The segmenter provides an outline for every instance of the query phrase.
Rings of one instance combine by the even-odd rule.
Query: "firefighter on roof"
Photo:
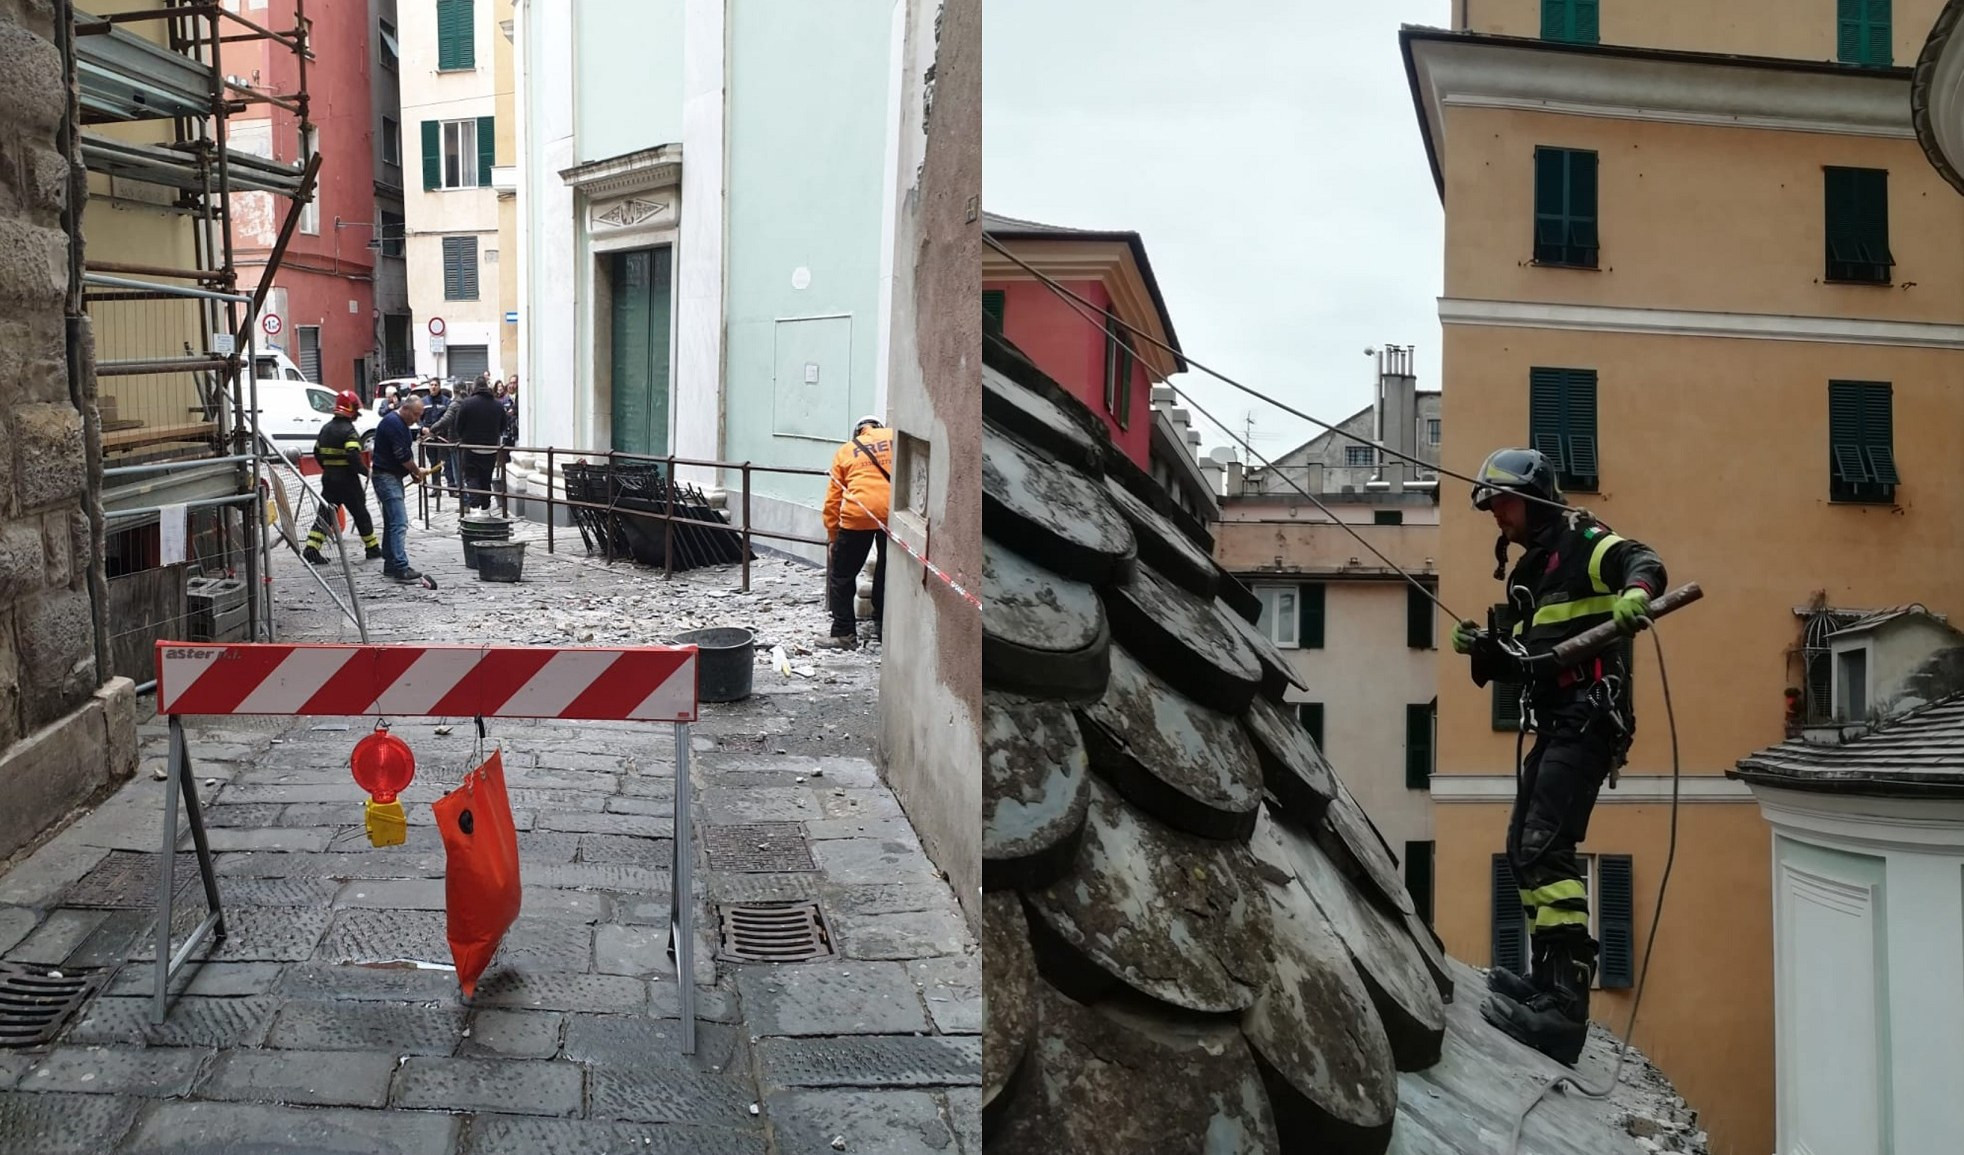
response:
[[[1636,727],[1628,680],[1631,646],[1627,638],[1575,667],[1557,667],[1549,657],[1555,644],[1612,619],[1628,635],[1646,624],[1650,600],[1666,590],[1666,570],[1658,554],[1638,541],[1620,537],[1585,511],[1565,506],[1553,463],[1536,450],[1512,448],[1490,454],[1473,489],[1474,508],[1492,514],[1501,532],[1495,550],[1502,577],[1510,544],[1527,551],[1506,577],[1506,612],[1489,632],[1463,621],[1452,633],[1455,652],[1469,655],[1476,685],[1499,681],[1523,685],[1523,725],[1537,736],[1519,770],[1506,847],[1530,930],[1531,966],[1526,977],[1495,966],[1482,1015],[1508,1034],[1572,1066],[1586,1039],[1590,993],[1599,945],[1590,935],[1587,890],[1576,853],[1604,780],[1624,762]]]

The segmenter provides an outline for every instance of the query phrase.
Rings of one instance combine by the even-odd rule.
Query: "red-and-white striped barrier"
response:
[[[422,716],[694,722],[698,715],[697,647],[576,647],[223,644],[160,642],[156,649],[158,713],[166,715],[231,715]]]

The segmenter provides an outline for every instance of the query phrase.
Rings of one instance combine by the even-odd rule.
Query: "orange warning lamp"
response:
[[[386,723],[378,723],[376,730],[358,743],[351,756],[351,769],[354,779],[372,797],[364,804],[365,824],[372,846],[402,845],[406,839],[406,816],[397,796],[414,778],[415,758],[407,744],[388,731]]]

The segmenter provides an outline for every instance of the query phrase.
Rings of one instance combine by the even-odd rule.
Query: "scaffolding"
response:
[[[249,589],[248,640],[268,636],[270,592],[265,582],[266,451],[259,430],[252,338],[267,295],[303,212],[314,196],[321,158],[309,149],[303,163],[288,164],[237,146],[229,122],[252,110],[283,110],[296,118],[299,142],[312,139],[306,71],[313,58],[305,0],[294,0],[291,28],[266,27],[214,0],[101,0],[72,10],[71,63],[77,81],[81,155],[92,180],[85,232],[84,306],[94,338],[104,472],[103,503],[112,552],[124,542],[133,556],[107,559],[113,571],[137,572],[158,564],[143,543],[164,514],[185,506],[213,511],[211,556],[226,558],[222,575],[186,572],[186,578],[243,578]],[[262,193],[284,205],[277,240],[255,288],[241,292],[233,248],[235,196]],[[292,92],[244,81],[225,73],[226,46],[253,42],[293,56]],[[145,615],[166,632],[183,609],[159,602]],[[190,260],[131,260],[144,247],[188,254]],[[115,241],[99,242],[88,221],[105,214],[101,229]]]

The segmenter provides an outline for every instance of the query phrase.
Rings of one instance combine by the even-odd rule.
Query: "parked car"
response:
[[[428,391],[425,378],[416,377],[397,377],[376,382],[374,393],[374,400],[369,407],[379,416],[389,387],[397,388],[399,398],[408,396],[413,393],[427,397]]]
[[[283,453],[296,458],[311,452],[322,426],[333,417],[335,392],[324,386],[309,382],[284,354],[274,351],[256,354],[254,360],[260,429]],[[374,412],[362,411],[353,419],[365,450],[372,447],[374,434],[380,419]]]

